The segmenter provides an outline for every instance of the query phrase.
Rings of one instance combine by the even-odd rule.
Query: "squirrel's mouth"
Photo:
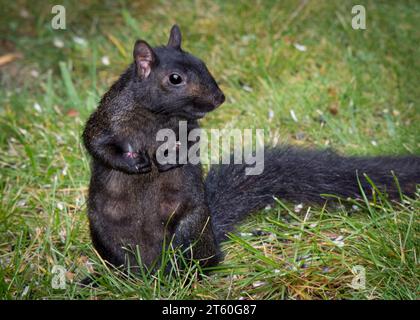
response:
[[[183,118],[187,120],[197,120],[203,118],[209,112],[199,111],[190,111],[184,110],[186,111],[181,111],[169,113],[164,114],[169,117],[173,116]]]
[[[187,105],[182,108],[173,110],[168,109],[166,110],[163,108],[156,113],[164,114],[168,116],[176,116],[184,118],[188,120],[196,120],[205,117],[207,113],[211,112],[220,106],[224,101],[224,96],[216,102],[205,101],[197,99],[192,103]]]
[[[199,119],[203,118],[207,113],[208,112],[202,112],[198,111],[200,112],[195,112],[194,114],[194,118]]]

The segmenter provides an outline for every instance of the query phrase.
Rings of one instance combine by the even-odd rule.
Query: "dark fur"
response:
[[[416,183],[420,182],[420,157],[406,157],[346,158],[327,151],[309,151],[290,148],[279,148],[266,151],[264,173],[257,176],[246,176],[242,165],[224,165],[212,167],[204,186],[201,165],[188,164],[183,166],[163,167],[152,161],[157,148],[156,133],[160,128],[171,128],[177,133],[179,119],[188,120],[189,130],[199,127],[196,120],[223,103],[224,96],[203,62],[181,49],[181,35],[178,28],[174,26],[167,46],[152,49],[143,41],[137,41],[134,50],[134,62],[103,97],[98,108],[88,120],[83,136],[85,145],[92,157],[92,171],[88,203],[88,213],[93,244],[102,257],[114,265],[137,265],[133,255],[123,248],[139,249],[143,265],[150,266],[159,258],[163,244],[173,240],[173,245],[185,248],[193,245],[191,258],[200,259],[203,265],[215,265],[220,259],[219,244],[233,227],[247,215],[273,202],[273,196],[292,201],[321,203],[324,199],[319,195],[325,193],[357,198],[360,194],[356,175],[358,171],[364,189],[369,193],[369,185],[361,174],[366,172],[380,188],[385,189],[391,197],[397,197],[398,193],[390,170],[395,171],[404,192],[413,194]],[[173,86],[168,81],[168,76],[174,72],[180,74],[185,81],[182,86]]]
[[[103,97],[98,108],[88,120],[83,135],[85,145],[92,157],[92,171],[88,203],[88,213],[93,244],[101,256],[112,264],[136,266],[137,262],[129,251],[136,252],[136,246],[139,246],[142,263],[147,266],[153,265],[159,257],[163,246],[172,240],[175,247],[187,248],[192,244],[201,249],[193,251],[192,258],[201,260],[203,265],[216,263],[219,255],[210,221],[210,213],[205,202],[203,176],[200,165],[187,164],[183,166],[163,167],[158,163],[152,163],[157,147],[156,134],[159,129],[168,128],[178,132],[179,119],[188,119],[188,131],[198,127],[196,119],[221,104],[225,97],[202,62],[176,47],[161,47],[152,49],[143,41],[137,41],[134,50],[134,62],[128,69]],[[185,86],[176,87],[168,84],[168,75],[172,72],[176,72],[189,81]],[[172,37],[177,32],[176,27],[172,32]],[[137,155],[128,157],[128,153]]]
[[[245,165],[226,165],[212,166],[206,180],[206,196],[212,216],[213,228],[218,242],[223,241],[227,232],[232,231],[235,225],[248,215],[275,202],[273,197],[298,203],[324,203],[326,199],[322,194],[336,195],[345,198],[360,198],[361,194],[358,182],[358,178],[366,195],[370,198],[372,186],[364,176],[365,173],[379,189],[394,199],[399,197],[399,192],[392,171],[395,173],[403,193],[413,196],[416,188],[416,183],[420,183],[420,157],[416,156],[398,157],[342,157],[330,151],[305,150],[289,147],[266,149],[264,161],[265,165],[263,174],[245,176]]]

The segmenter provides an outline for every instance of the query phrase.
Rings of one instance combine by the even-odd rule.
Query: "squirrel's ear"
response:
[[[144,79],[148,77],[150,73],[152,68],[155,64],[157,62],[157,58],[152,48],[148,44],[148,43],[142,40],[137,40],[134,47],[133,54],[134,59],[137,69],[137,73],[140,78]]]
[[[171,29],[170,35],[167,46],[176,49],[180,50],[181,48],[181,43],[182,39],[181,32],[178,26],[178,25],[175,24]]]

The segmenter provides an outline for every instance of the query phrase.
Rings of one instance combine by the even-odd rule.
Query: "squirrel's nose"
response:
[[[219,92],[215,95],[214,100],[216,107],[222,105],[225,100],[225,95],[221,91]]]

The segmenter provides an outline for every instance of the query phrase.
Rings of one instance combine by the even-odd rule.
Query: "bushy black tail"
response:
[[[206,196],[211,211],[214,231],[219,242],[225,239],[226,233],[232,231],[235,225],[251,213],[261,209],[274,202],[273,196],[287,201],[310,203],[320,203],[326,201],[320,194],[332,194],[342,197],[360,197],[361,193],[357,177],[367,196],[371,193],[371,185],[364,176],[365,173],[381,191],[385,191],[391,198],[399,198],[399,190],[391,170],[398,179],[401,190],[405,195],[414,196],[416,184],[420,182],[420,156],[392,157],[383,156],[377,157],[343,157],[329,151],[300,150],[295,148],[287,147],[266,150],[264,160],[264,172],[259,175],[245,175],[245,165],[222,165],[212,166],[206,180]]]

